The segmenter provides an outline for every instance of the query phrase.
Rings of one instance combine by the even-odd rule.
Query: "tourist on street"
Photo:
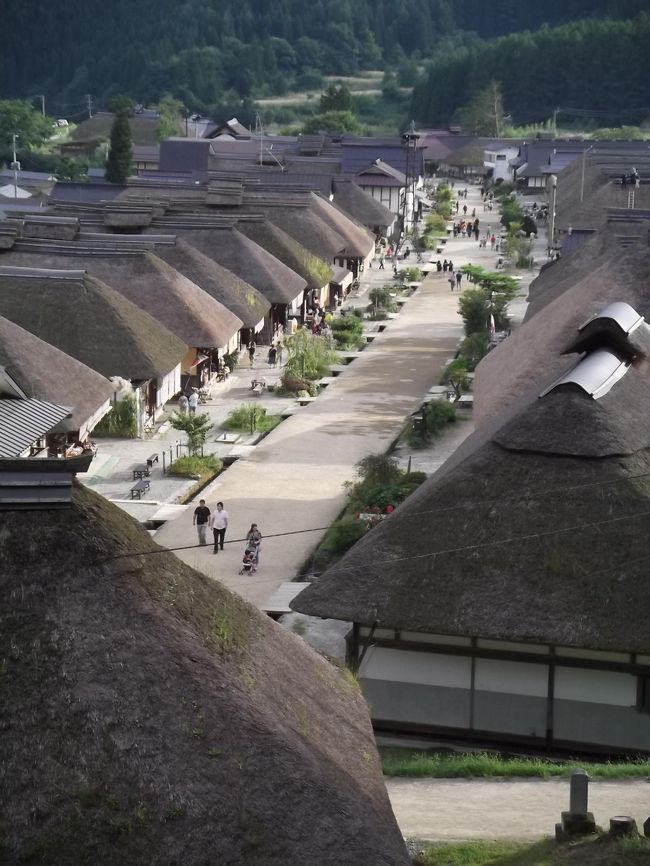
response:
[[[223,552],[224,546],[224,540],[226,531],[228,524],[228,514],[221,501],[217,503],[215,511],[213,511],[209,518],[208,524],[213,533],[214,545],[214,554],[218,553],[219,547]]]
[[[278,342],[277,347],[277,351],[276,356],[278,365],[282,366],[282,362],[284,347],[282,342]]]
[[[444,259],[442,265],[442,271],[446,273],[448,269],[448,263],[446,259]]]
[[[453,293],[456,283],[456,281],[455,276],[453,272],[450,272],[448,277],[448,281],[450,286],[450,291],[452,291]]]
[[[436,268],[438,273],[442,272],[443,268],[443,266],[440,260],[437,260],[436,264]]]
[[[453,261],[449,260],[448,265],[448,269],[450,273],[453,273],[454,269]]]
[[[460,290],[462,278],[462,273],[459,269],[459,271],[457,271],[455,275],[456,283],[457,286]]]
[[[254,362],[256,350],[256,344],[254,340],[252,340],[247,344],[247,349],[249,357],[250,366],[252,367]]]
[[[468,211],[468,209],[467,205],[464,205],[463,207],[463,211],[464,215],[466,215]]]
[[[259,554],[261,546],[262,535],[258,528],[257,524],[253,522],[246,536],[247,544],[256,548],[256,564],[259,564]]]
[[[493,233],[490,239],[491,245],[491,249],[494,251],[496,244],[496,235],[494,234]]]
[[[210,510],[205,504],[205,500],[201,499],[197,507],[194,512],[193,519],[193,523],[197,528],[198,536],[200,545],[207,545],[207,536],[208,522],[210,518]]]
[[[189,415],[195,415],[199,400],[198,388],[193,388],[190,396],[188,402]]]
[[[382,255],[380,255],[379,260],[379,269],[385,269],[384,260],[384,256]]]
[[[187,397],[184,393],[179,398],[179,411],[181,415],[186,415],[188,411],[189,406],[189,402]]]
[[[277,350],[275,346],[276,345],[272,345],[269,350],[267,360],[268,365],[273,368],[275,368],[277,364]]]

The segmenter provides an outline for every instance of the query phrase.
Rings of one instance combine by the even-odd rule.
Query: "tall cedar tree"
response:
[[[110,147],[106,167],[105,177],[107,181],[117,184],[125,184],[131,171],[132,159],[132,135],[129,120],[128,111],[124,109],[117,112],[111,128],[110,139]]]

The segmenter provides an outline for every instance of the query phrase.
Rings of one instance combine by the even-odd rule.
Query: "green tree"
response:
[[[351,92],[344,84],[340,83],[336,84],[330,83],[320,98],[319,109],[321,114],[332,112],[351,112],[353,108],[353,102]]]
[[[116,104],[117,109],[110,133],[110,144],[105,175],[107,182],[124,185],[131,171],[132,161],[132,135],[129,120],[129,111],[124,101]]]
[[[313,380],[317,379],[324,375],[329,367],[336,359],[336,353],[333,348],[331,340],[324,337],[312,335],[305,329],[300,329],[296,334],[285,338],[284,342],[288,357],[283,377]]]
[[[178,134],[181,121],[185,110],[182,102],[174,97],[170,94],[165,94],[155,107],[160,116],[158,125],[157,136],[160,141]]]
[[[18,137],[17,146],[21,149],[31,149],[43,145],[52,135],[52,120],[46,117],[36,110],[28,102],[19,100],[0,100],[0,145],[4,151],[9,149],[12,139],[12,134],[16,133]]]
[[[348,132],[356,134],[361,133],[362,129],[361,125],[355,115],[350,111],[330,111],[323,114],[316,115],[308,120],[303,126],[302,132],[307,134],[325,131]]]
[[[207,437],[213,426],[207,413],[197,415],[193,414],[184,415],[179,413],[173,413],[170,418],[170,423],[173,429],[186,433],[188,449],[191,456],[198,454],[207,439]]]
[[[401,474],[397,460],[383,453],[371,454],[361,459],[355,466],[356,473],[368,486],[375,485],[390,485],[396,483]]]
[[[503,98],[501,87],[497,81],[492,80],[487,86],[474,95],[470,103],[460,110],[459,115],[461,122],[465,129],[475,135],[500,137],[503,124],[504,113]]]
[[[455,359],[446,366],[442,375],[442,380],[445,384],[449,384],[453,389],[457,399],[461,396],[464,391],[468,390],[469,386],[468,367],[464,358],[460,357]]]

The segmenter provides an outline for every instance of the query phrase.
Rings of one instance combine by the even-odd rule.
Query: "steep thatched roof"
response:
[[[599,256],[598,242],[603,238],[596,238],[570,256],[551,266],[559,274],[574,257],[583,256],[583,263],[588,267],[590,250],[592,270],[582,277],[580,269],[574,268],[567,288],[563,282],[547,290],[557,296],[551,299],[507,339],[486,356],[477,367],[474,388],[474,414],[480,422],[496,414],[505,406],[517,401],[532,388],[541,390],[543,383],[563,370],[567,363],[562,354],[577,336],[577,330],[590,316],[599,312],[612,301],[625,301],[650,321],[650,249],[634,247],[626,250],[605,243]]]
[[[164,245],[156,246],[156,255],[197,284],[241,320],[245,328],[254,327],[263,319],[270,309],[270,303],[261,292],[232,272],[223,267],[212,258],[197,249],[180,236],[174,245]]]
[[[37,269],[5,268],[0,268],[0,314],[107,377],[118,376],[131,380],[145,380],[166,374],[180,362],[187,349],[186,345],[154,318],[116,291],[82,271],[41,271]]]
[[[0,523],[0,654],[5,660],[0,718],[1,797],[3,804],[3,850],[9,862],[75,863],[241,864],[247,866],[284,866],[288,864],[407,866],[409,860],[389,805],[365,705],[354,684],[301,642],[222,587],[160,549],[130,517],[90,491],[74,485],[71,509],[40,512],[37,532],[25,533],[25,513],[7,512]],[[156,556],[124,556],[149,551]]]
[[[310,207],[319,215],[338,233],[345,239],[344,255],[349,257],[366,258],[374,249],[375,241],[374,236],[366,227],[356,222],[342,211],[337,205],[327,201],[314,193],[309,193]]]
[[[646,478],[634,479],[635,474],[650,474],[650,437],[646,408],[650,399],[650,375],[647,362],[630,368],[606,395],[596,401],[577,385],[561,385],[542,398],[526,398],[477,430],[431,479],[291,604],[295,611],[389,628],[596,649],[646,652],[650,651],[649,604],[646,589],[647,567],[642,542],[650,528],[650,489]],[[577,361],[565,357],[565,369]]]
[[[38,238],[47,238],[63,240],[71,240],[75,237],[79,230],[79,220],[75,217],[66,217],[46,215],[42,216],[31,216],[24,217],[21,234],[25,237]]]
[[[329,264],[313,254],[281,229],[265,218],[253,219],[242,218],[237,222],[237,230],[266,250],[290,268],[307,282],[307,289],[320,289],[329,282],[332,276],[332,270]]]
[[[13,322],[0,315],[0,368],[4,368],[11,378],[27,396],[70,408],[71,416],[62,421],[56,429],[62,431],[79,430],[102,406],[112,395],[115,387],[105,378],[79,361],[40,339]]]
[[[242,325],[241,320],[193,282],[152,253],[135,252],[103,253],[94,251],[90,254],[71,248],[68,254],[52,253],[45,249],[27,252],[13,252],[2,257],[0,261],[17,265],[53,268],[80,267],[116,290],[160,322],[187,346],[224,347]]]
[[[236,274],[240,279],[253,286],[271,303],[289,304],[306,286],[305,280],[264,249],[233,228],[212,226],[189,228],[179,226],[175,231],[191,245],[220,264],[224,268]]]
[[[334,203],[354,220],[371,230],[378,227],[386,231],[395,221],[396,215],[369,194],[350,179],[338,178],[333,180]]]
[[[265,194],[259,197],[248,195],[245,200],[246,210],[262,214],[300,244],[325,261],[329,262],[337,256],[342,255],[346,245],[346,241],[339,232],[333,229],[321,216],[310,209],[303,195],[301,205],[283,203],[278,195],[271,197]]]

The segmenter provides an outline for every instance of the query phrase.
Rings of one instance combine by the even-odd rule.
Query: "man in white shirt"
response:
[[[198,389],[194,388],[189,398],[188,402],[189,414],[192,415],[196,414],[196,410],[199,402],[199,398]]]
[[[225,534],[228,524],[228,514],[223,506],[223,502],[218,502],[215,509],[211,514],[209,520],[209,527],[213,530],[214,544],[214,554],[218,554],[219,547],[223,551]]]

